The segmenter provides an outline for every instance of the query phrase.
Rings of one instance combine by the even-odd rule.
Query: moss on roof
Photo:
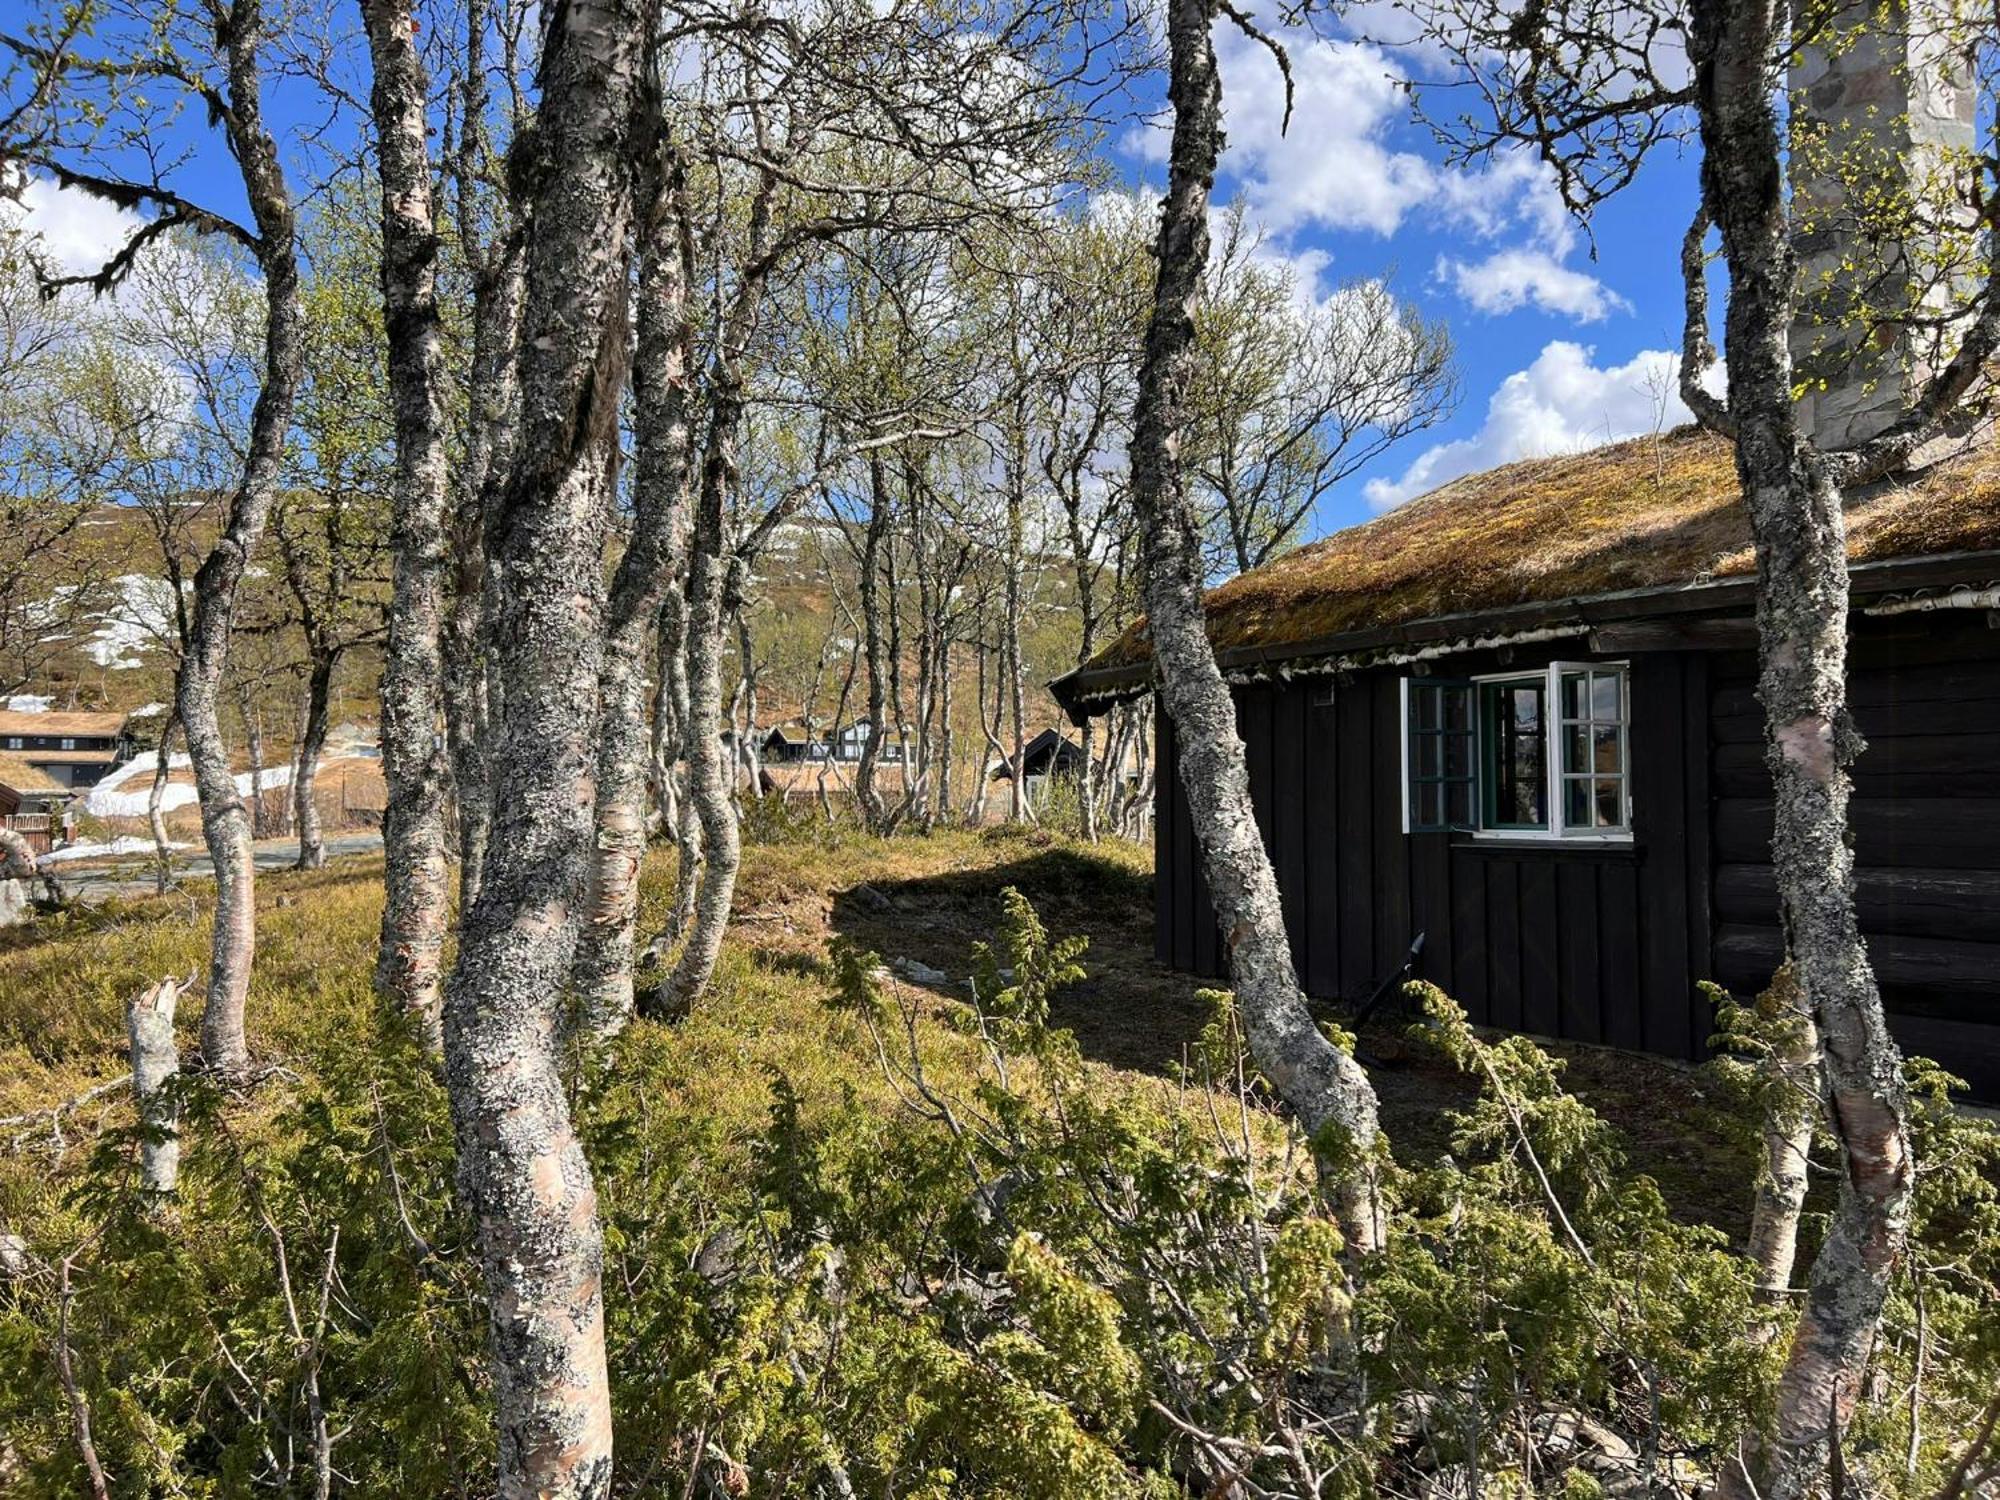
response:
[[[18,753],[0,752],[0,783],[25,796],[67,795],[70,789],[21,757]]]
[[[1693,582],[1754,571],[1750,530],[1728,441],[1691,427],[1575,454],[1523,461],[1454,481],[1376,519],[1298,549],[1210,591],[1206,599],[1210,637],[1217,649],[1280,649],[1332,635],[1464,612]],[[1882,486],[1849,504],[1849,555],[1856,562],[2000,547],[2000,447],[1985,447],[1935,467],[1910,483]],[[1086,669],[1142,663],[1151,653],[1142,619],[1096,655]]]

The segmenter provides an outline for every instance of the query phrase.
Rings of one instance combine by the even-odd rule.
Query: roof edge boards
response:
[[[1593,626],[1654,615],[1678,615],[1730,609],[1754,599],[1755,577],[1746,576],[1517,604],[1418,619],[1397,625],[1349,631],[1279,646],[1227,648],[1215,654],[1226,681],[1240,683],[1398,664],[1508,645],[1586,634]],[[1864,593],[1949,588],[1949,597],[1968,596],[1969,577],[1985,586],[2000,573],[2000,549],[1877,560],[1849,565],[1850,588]],[[1153,660],[1097,668],[1077,667],[1049,681],[1048,687],[1072,722],[1077,724],[1154,689]],[[1853,606],[1858,613],[1902,613],[1905,609]],[[1930,603],[1907,609],[1989,606]],[[2000,598],[2000,585],[1985,589]]]

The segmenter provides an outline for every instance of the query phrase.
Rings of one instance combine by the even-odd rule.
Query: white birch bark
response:
[[[1299,1122],[1337,1166],[1332,1184],[1343,1231],[1358,1252],[1379,1248],[1384,1230],[1373,1168],[1379,1133],[1375,1092],[1359,1065],[1318,1031],[1296,981],[1274,873],[1253,815],[1243,745],[1237,734],[1233,702],[1204,630],[1200,542],[1177,462],[1192,366],[1193,306],[1201,290],[1209,244],[1207,212],[1221,137],[1221,85],[1209,31],[1217,15],[1214,0],[1169,0],[1166,19],[1171,61],[1169,97],[1174,111],[1168,190],[1157,240],[1157,280],[1140,376],[1131,453],[1132,495],[1145,550],[1145,602],[1165,707],[1172,718],[1191,820],[1227,946],[1232,981],[1253,1059]]]
[[[156,892],[163,894],[170,883],[172,868],[172,849],[164,814],[164,794],[170,772],[170,739],[178,724],[178,715],[170,712],[163,725],[156,753],[155,772],[150,785],[147,804],[149,829],[154,842]]]
[[[300,849],[294,867],[302,871],[320,869],[325,861],[323,834],[317,799],[317,775],[329,727],[331,682],[335,663],[330,657],[316,656],[308,672],[305,716],[298,747],[293,780],[293,799],[296,833]]]
[[[177,1190],[179,1155],[179,1108],[170,1088],[181,1067],[174,1029],[178,997],[193,981],[178,982],[170,977],[135,994],[127,1005],[126,1016],[129,1053],[141,1132],[140,1179],[145,1192],[156,1199],[173,1194]]]
[[[185,733],[196,784],[205,841],[215,869],[217,896],[201,1037],[202,1064],[224,1078],[241,1078],[250,1069],[245,1016],[255,948],[255,874],[250,819],[237,788],[220,724],[219,700],[240,583],[264,529],[279,482],[285,441],[300,379],[302,355],[300,281],[294,243],[295,214],[274,139],[262,119],[262,15],[254,5],[221,33],[226,57],[227,97],[223,121],[257,230],[256,258],[263,276],[266,308],[263,382],[254,404],[243,468],[216,541],[196,574],[188,633],[176,683],[176,711]]]
[[[427,145],[427,84],[410,9],[381,0],[360,0],[374,72],[371,94],[381,196],[381,267],[390,390],[395,422],[395,482],[391,528],[394,571],[382,689],[382,746],[387,799],[383,817],[385,897],[376,968],[376,987],[416,1023],[432,1048],[438,1045],[442,953],[447,913],[445,794],[447,764],[441,735],[447,474],[443,423],[441,334],[436,292],[438,245]],[[307,867],[306,800],[300,804],[301,867]]]
[[[1747,1250],[1756,1271],[1758,1291],[1775,1303],[1790,1292],[1800,1216],[1808,1190],[1810,1152],[1818,1110],[1818,1037],[1807,1005],[1788,965],[1782,967],[1756,1006],[1776,1032],[1771,1053],[1763,1060],[1768,1094],[1762,1138],[1765,1159],[1755,1192]]]
[[[456,1129],[461,1193],[473,1219],[490,1309],[500,1500],[596,1500],[611,1491],[612,1419],[605,1357],[601,1234],[592,1172],[570,1120],[559,1064],[561,1007],[586,873],[595,750],[607,486],[626,356],[630,154],[645,8],[635,0],[572,0],[547,16],[536,119],[513,167],[531,217],[519,351],[521,416],[512,463],[484,527],[491,604],[485,650],[490,678],[504,683],[491,740],[492,830],[477,896],[462,920],[458,959],[445,988],[444,1069]]]
[[[645,849],[648,747],[644,661],[664,593],[686,549],[690,436],[688,405],[692,335],[687,306],[694,246],[685,232],[680,163],[671,145],[663,145],[648,179],[640,224],[636,355],[633,373],[636,430],[633,527],[611,588],[599,680],[600,724],[596,774],[595,836],[586,909],[572,976],[580,1030],[592,1044],[607,1042],[628,1024],[634,1011],[634,957],[640,871]]]

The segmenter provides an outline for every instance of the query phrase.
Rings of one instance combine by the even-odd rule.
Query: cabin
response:
[[[1699,1060],[1710,1029],[1703,979],[1748,996],[1767,984],[1783,951],[1771,865],[1772,807],[1756,681],[1752,551],[1728,442],[1691,429],[1471,476],[1221,585],[1206,600],[1211,640],[1235,694],[1256,809],[1279,881],[1296,964],[1310,996],[1360,1003],[1423,937],[1419,967],[1484,1025]],[[1946,1062],[1986,1100],[2000,1100],[2000,803],[1984,773],[2000,761],[2000,447],[1988,446],[1849,500],[1852,711],[1869,747],[1854,771],[1859,913],[1895,1033],[1905,1048]],[[1164,713],[1156,785],[1156,951],[1165,963],[1220,978],[1227,959],[1205,889]],[[1142,625],[1052,686],[1076,721],[1154,687]]]
[[[1407,961],[1493,1028],[1700,1060],[1712,1025],[1702,980],[1746,996],[1765,988],[1784,955],[1771,858],[1772,798],[1756,684],[1754,554],[1729,442],[1691,428],[1474,474],[1222,584],[1206,597],[1208,631],[1235,697],[1255,809],[1277,875],[1296,967],[1310,996],[1360,1004]],[[1974,417],[1894,479],[1845,494],[1850,586],[1849,705],[1868,747],[1855,768],[1852,806],[1858,913],[1893,1031],[1905,1049],[1943,1062],[1987,1102],[2000,1101],[2000,800],[1988,778],[2000,758],[2000,441]],[[1891,427],[1927,377],[1920,320],[1855,319],[1849,310],[1922,303],[1921,246],[1849,242],[1812,212],[1853,195],[1836,167],[1793,162],[1802,292],[1791,337],[1801,427],[1829,452],[1853,448]],[[1902,67],[1888,45],[1805,47],[1792,66],[1793,105],[1827,132],[1826,162],[1867,161],[1893,192],[1976,158],[1971,83]],[[1164,713],[1155,786],[1156,946],[1162,961],[1210,977],[1226,968]],[[1143,623],[1051,686],[1074,722],[1154,687]]]
[[[815,738],[809,729],[793,725],[780,725],[772,728],[765,736],[760,745],[760,759],[767,765],[791,765],[815,759],[824,759],[825,746]]]
[[[1041,731],[1024,743],[1020,757],[1026,801],[1030,807],[1038,807],[1052,780],[1074,782],[1084,773],[1085,759],[1081,746],[1053,726]],[[996,765],[990,776],[991,781],[1011,782],[1014,773],[1011,759]]]
[[[0,825],[22,835],[36,855],[48,853],[66,833],[72,796],[70,789],[16,754],[0,751]]]
[[[87,789],[132,755],[133,745],[126,728],[127,716],[117,712],[21,712],[0,710],[0,752],[17,756],[67,789]]]

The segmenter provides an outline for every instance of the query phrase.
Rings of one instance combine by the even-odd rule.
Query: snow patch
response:
[[[49,712],[53,701],[51,697],[27,694],[11,695],[7,701],[7,712],[36,714]]]
[[[84,649],[100,667],[114,669],[143,667],[145,650],[170,637],[175,627],[176,612],[173,586],[168,581],[148,575],[135,573],[122,575],[114,580],[119,600],[99,617],[99,627]]]
[[[107,842],[78,844],[63,847],[41,857],[38,863],[45,864],[52,862],[156,853],[152,839],[126,835]],[[169,849],[180,850],[192,847],[184,843],[169,843]]]
[[[125,763],[94,785],[85,799],[85,810],[98,817],[142,817],[148,815],[152,781],[158,765],[154,755],[143,755]],[[189,782],[170,782],[162,789],[162,812],[194,804],[198,799],[196,787]],[[291,767],[281,765],[266,768],[262,774],[263,790],[268,792],[290,784]],[[234,777],[238,795],[249,796],[252,790],[249,772]],[[185,753],[169,757],[169,771],[188,769],[192,763]]]

